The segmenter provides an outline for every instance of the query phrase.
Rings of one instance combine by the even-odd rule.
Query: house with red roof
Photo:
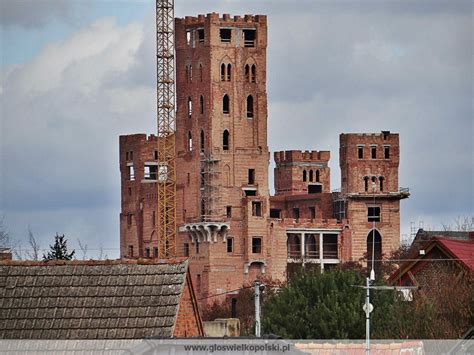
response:
[[[426,294],[434,288],[438,287],[439,283],[448,280],[452,280],[464,272],[471,273],[474,271],[474,236],[470,232],[467,240],[454,239],[447,236],[432,236],[429,240],[419,244],[408,258],[400,267],[388,280],[390,284],[402,286],[419,286],[422,292]]]

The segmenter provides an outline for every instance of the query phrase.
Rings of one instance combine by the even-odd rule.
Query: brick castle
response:
[[[176,76],[177,108],[176,119],[177,213],[178,228],[177,255],[189,257],[193,283],[200,299],[236,289],[262,275],[284,280],[288,274],[304,265],[320,267],[324,270],[344,261],[357,261],[372,250],[373,239],[376,260],[398,247],[400,240],[400,200],[409,197],[408,190],[398,188],[399,135],[389,132],[340,135],[340,149],[341,189],[331,193],[329,159],[330,151],[282,151],[273,153],[276,164],[274,177],[275,195],[270,196],[268,172],[270,154],[267,143],[266,55],[267,39],[267,17],[262,15],[229,16],[213,14],[175,19]],[[158,253],[157,218],[157,137],[153,135],[135,134],[120,137],[121,204],[120,225],[120,256],[128,258],[154,258]]]

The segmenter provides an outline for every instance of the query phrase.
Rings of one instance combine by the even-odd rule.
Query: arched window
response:
[[[306,182],[307,180],[307,171],[305,170],[303,170],[303,182]]]
[[[226,128],[223,133],[223,150],[229,150],[229,132]]]
[[[203,80],[203,67],[201,63],[199,66],[200,78],[201,83]]]
[[[226,66],[223,62],[221,65],[221,81],[225,81],[226,77]]]
[[[382,238],[379,232],[375,228],[368,233],[367,239],[367,265],[371,268],[378,269],[381,263],[382,253]],[[374,253],[374,265],[372,265],[372,253]]]
[[[226,93],[223,98],[223,113],[225,114],[229,114],[229,112],[230,102],[229,97]]]
[[[312,182],[313,182],[313,172],[311,169],[309,172],[309,181]]]
[[[252,65],[251,70],[251,82],[254,83],[256,82],[256,66],[254,65]]]
[[[188,151],[192,151],[193,143],[192,139],[192,135],[191,132],[188,132]]]
[[[192,82],[193,78],[192,65],[189,65],[189,82],[193,83]]]
[[[366,175],[364,178],[364,191],[367,192],[368,192],[368,183],[369,179]]]
[[[188,113],[188,117],[191,118],[192,114],[192,101],[191,97],[188,97],[188,108],[187,106]]]
[[[383,186],[384,181],[384,177],[382,176],[380,176],[379,179],[380,187],[380,191],[383,192],[384,188],[384,184]]]
[[[228,64],[227,67],[227,81],[231,81],[231,76],[232,68],[231,64]]]
[[[372,191],[375,191],[376,190],[376,186],[377,178],[374,176],[371,177],[372,185]]]
[[[200,97],[200,113],[203,114],[204,114],[204,99],[202,95]]]
[[[250,80],[250,68],[248,64],[246,64],[245,67],[245,81],[249,82]]]
[[[253,96],[251,95],[250,94],[247,98],[247,117],[249,118],[253,118],[254,116],[254,107]]]
[[[288,257],[291,258],[300,258],[302,253],[301,252],[301,244],[300,237],[296,234],[289,234],[287,238],[287,247]]]
[[[315,180],[316,182],[320,182],[320,174],[319,170],[316,170],[315,173]]]
[[[200,146],[201,152],[204,152],[205,146],[205,135],[203,130],[201,130],[200,137]]]

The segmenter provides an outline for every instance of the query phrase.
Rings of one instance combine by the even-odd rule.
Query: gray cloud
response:
[[[402,231],[407,234],[410,221],[425,220],[425,226],[437,227],[460,214],[473,214],[473,189],[472,56],[471,19],[470,4],[466,2],[371,2],[361,3],[299,1],[297,6],[292,1],[253,2],[234,1],[177,1],[176,16],[183,16],[214,11],[234,14],[265,13],[269,15],[268,78],[269,110],[269,145],[272,150],[291,149],[331,150],[332,188],[339,187],[338,137],[341,132],[376,132],[386,129],[401,133],[400,186],[410,186],[413,195],[402,203]],[[110,247],[118,247],[119,180],[118,161],[118,134],[155,131],[155,64],[154,19],[151,13],[143,23],[121,27],[110,21],[103,20],[82,29],[66,40],[43,49],[32,61],[4,72],[0,84],[2,174],[0,205],[10,229],[20,237],[29,223],[45,241],[57,231],[83,237],[91,247],[101,242]]]
[[[74,10],[77,6],[78,2],[71,1],[49,0],[2,0],[0,3],[0,24],[2,27],[17,26],[28,28],[42,27],[50,21],[57,19],[72,19]]]

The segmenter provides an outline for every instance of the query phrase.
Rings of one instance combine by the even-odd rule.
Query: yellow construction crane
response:
[[[174,0],[156,0],[156,31],[157,79],[157,115],[158,137],[158,241],[158,258],[167,258],[176,256],[176,184],[175,121],[175,84],[174,61]]]

